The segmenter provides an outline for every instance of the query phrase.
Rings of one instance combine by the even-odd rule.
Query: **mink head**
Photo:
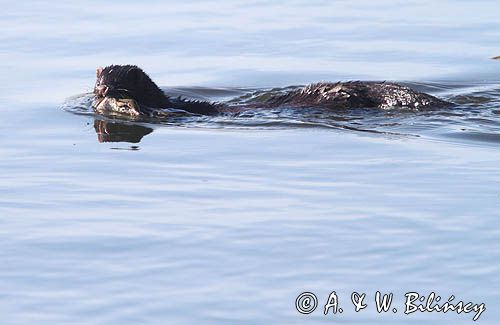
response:
[[[98,97],[126,98],[133,99],[142,105],[150,107],[160,107],[168,105],[168,98],[146,73],[136,66],[130,65],[113,65],[103,68],[97,68],[96,73],[97,78],[93,93]]]

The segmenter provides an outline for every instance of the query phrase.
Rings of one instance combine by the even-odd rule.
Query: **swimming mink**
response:
[[[213,115],[234,111],[239,111],[243,108],[270,108],[285,107],[289,108],[312,107],[323,107],[327,109],[372,108],[386,109],[400,107],[412,110],[424,110],[449,106],[451,103],[396,83],[382,82],[353,81],[332,83],[324,82],[312,84],[302,87],[275,93],[269,92],[268,96],[259,95],[260,100],[255,100],[232,106],[228,103],[215,103],[190,100],[179,97],[173,98],[165,94],[142,69],[133,65],[111,65],[104,68],[98,68],[96,72],[97,78],[94,90],[96,98],[94,106],[96,111],[100,113],[110,112],[134,116],[161,116],[163,109],[177,110],[202,115]]]

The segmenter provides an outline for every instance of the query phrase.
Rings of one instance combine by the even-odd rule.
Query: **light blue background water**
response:
[[[484,83],[497,90],[500,63],[487,59],[500,53],[499,3],[492,1],[383,1],[191,2],[70,2],[27,1],[20,3],[3,2],[0,23],[0,103],[2,112],[0,158],[0,315],[2,323],[272,323],[352,322],[357,323],[471,323],[472,314],[401,314],[406,291],[436,292],[446,299],[451,294],[462,300],[486,304],[487,309],[478,322],[495,324],[500,315],[499,170],[498,142],[372,135],[324,129],[217,129],[158,126],[133,151],[128,143],[98,143],[92,117],[72,115],[59,109],[66,97],[92,89],[96,66],[117,63],[139,64],[161,85],[264,87],[311,82],[323,79],[382,79]],[[320,309],[309,316],[301,315],[293,307],[297,295],[306,290],[317,293],[321,306],[332,289],[338,291],[344,314],[323,316]],[[377,315],[371,298],[377,290],[394,293],[398,314]],[[348,300],[352,291],[368,293],[368,310],[355,314]]]

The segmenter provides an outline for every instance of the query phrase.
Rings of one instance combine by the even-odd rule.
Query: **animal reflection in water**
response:
[[[97,135],[98,140],[100,143],[109,142],[118,142],[139,143],[145,135],[147,135],[154,131],[153,129],[145,126],[134,124],[129,124],[117,122],[112,122],[98,119],[94,119],[94,128]]]

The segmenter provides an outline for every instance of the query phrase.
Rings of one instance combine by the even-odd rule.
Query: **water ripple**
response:
[[[95,116],[96,124],[111,123],[117,130],[119,125],[125,125],[120,129],[121,136],[115,137],[117,141],[121,140],[126,141],[126,132],[134,133],[129,142],[139,142],[142,137],[158,126],[167,126],[227,129],[269,129],[314,128],[332,129],[395,136],[422,136],[453,141],[470,141],[488,144],[500,144],[500,123],[497,116],[500,109],[500,92],[497,84],[433,83],[414,83],[405,83],[415,89],[443,97],[458,105],[450,109],[441,109],[429,112],[417,112],[398,109],[388,110],[360,109],[333,111],[311,107],[298,110],[289,108],[273,109],[253,109],[229,115],[210,117],[205,116],[179,115],[167,119],[135,118],[133,120],[116,117],[96,115],[92,108],[92,94],[81,94],[68,99],[63,105],[63,109],[76,114]],[[167,93],[173,96],[182,96],[194,99],[223,102],[234,104],[266,96],[268,92],[279,92],[297,87],[269,89],[221,88],[198,87],[166,89]],[[131,125],[139,125],[149,130],[138,138],[138,128]],[[105,141],[114,141],[108,137]]]

